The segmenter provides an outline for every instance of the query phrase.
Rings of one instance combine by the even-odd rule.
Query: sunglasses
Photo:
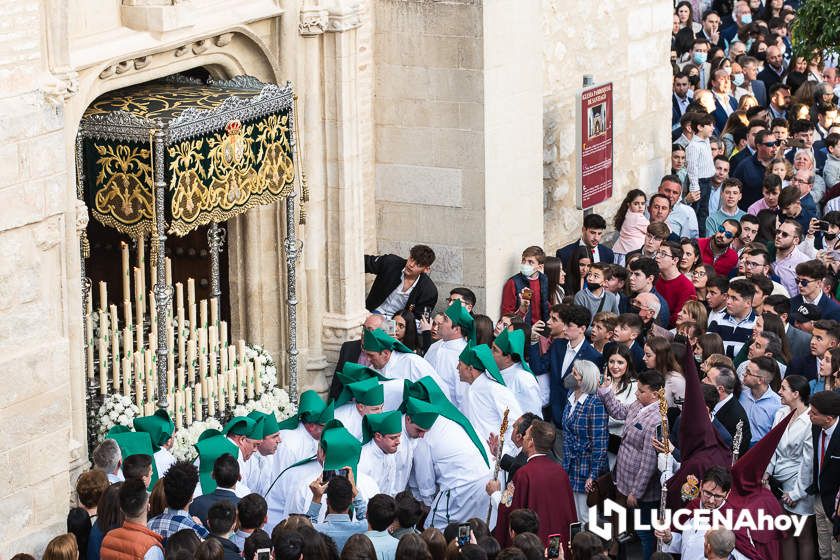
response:
[[[812,280],[801,278],[796,278],[796,283],[801,286],[806,287],[814,280]]]
[[[727,230],[722,225],[718,227],[718,233],[723,233],[727,239],[732,239],[735,235]]]
[[[772,142],[763,142],[760,144],[766,147],[776,147],[780,145],[780,141],[776,141]]]
[[[778,236],[784,238],[792,237],[792,234],[786,232],[782,230],[776,230],[776,236]]]

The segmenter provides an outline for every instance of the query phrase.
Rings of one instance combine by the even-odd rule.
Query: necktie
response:
[[[826,450],[826,441],[827,439],[825,431],[821,431],[821,438],[820,463],[819,470],[821,474],[824,464],[824,458]]]

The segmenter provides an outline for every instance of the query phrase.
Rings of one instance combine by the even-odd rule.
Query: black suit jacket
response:
[[[519,451],[521,452],[514,457],[508,454],[504,454],[501,458],[499,463],[501,469],[506,471],[508,473],[506,480],[511,481],[518,470],[527,463],[527,454],[523,451]]]
[[[568,267],[575,250],[580,245],[580,239],[579,239],[571,243],[556,251],[556,257],[561,259],[565,270],[568,271]],[[597,245],[600,262],[611,264],[614,263],[615,258],[613,250],[602,244]]]
[[[821,445],[822,431],[818,426],[812,426],[812,432],[814,457],[813,462],[813,484],[806,490],[809,494],[818,496],[822,503],[825,511],[830,517],[834,511],[835,496],[840,488],[840,426],[835,428],[826,448],[823,467],[820,472],[819,463],[819,457]]]
[[[343,369],[344,364],[348,362],[353,363],[357,363],[362,351],[362,343],[361,339],[344,341],[340,347],[338,361],[334,372],[337,373]],[[341,391],[342,385],[339,381],[337,376],[334,373],[328,395],[330,400],[336,399]]]
[[[765,67],[762,71],[758,73],[757,78],[760,81],[764,84],[767,92],[768,98],[769,96],[770,89],[775,83],[780,83],[782,79],[769,65],[765,65]]]
[[[396,255],[389,254],[380,256],[370,255],[364,255],[365,272],[376,275],[365,303],[367,309],[372,312],[387,299],[390,294],[398,287],[401,281],[401,274],[406,264],[407,260]],[[427,274],[422,273],[419,278],[417,284],[410,294],[405,306],[409,310],[417,309],[418,314],[424,306],[433,309],[436,305],[438,297],[438,292],[434,283]]]
[[[199,518],[203,525],[207,526],[207,514],[211,506],[222,501],[226,501],[231,502],[235,508],[240,500],[232,489],[227,489],[217,488],[212,493],[203,495],[195,498],[190,506],[189,512],[191,516],[195,516]]]
[[[737,424],[739,420],[743,421],[741,445],[739,447],[739,457],[744,455],[749,447],[751,439],[751,433],[749,420],[745,411],[738,398],[733,395],[726,404],[722,406],[713,417],[720,422],[733,437],[735,436]]]

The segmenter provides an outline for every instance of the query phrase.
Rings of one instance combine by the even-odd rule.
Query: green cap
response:
[[[324,452],[324,460],[323,469],[328,470],[334,470],[350,466],[356,474],[361,450],[361,442],[356,438],[337,420],[332,420],[325,425],[321,438],[320,445]]]
[[[475,339],[474,319],[466,308],[462,305],[461,301],[456,299],[450,305],[444,312],[446,316],[450,319],[453,325],[461,327],[463,334],[468,337],[471,341]]]
[[[413,353],[410,349],[402,343],[388,335],[384,330],[378,328],[374,330],[365,330],[363,337],[363,349],[367,351],[378,352],[385,350],[393,350],[404,353]]]
[[[261,427],[257,425],[258,423],[255,419],[244,416],[238,416],[231,419],[225,426],[222,432],[225,435],[241,435],[253,439],[261,439],[262,431]]]
[[[379,372],[369,367],[353,362],[345,362],[341,371],[335,373],[339,380],[345,385],[355,382],[371,378],[377,379],[381,381],[386,381],[391,380]]]
[[[486,372],[496,381],[504,386],[505,384],[493,357],[491,349],[485,344],[474,346],[466,346],[459,356],[459,361],[466,364],[475,369],[482,372]]]
[[[133,426],[136,431],[148,433],[151,439],[152,447],[155,452],[159,450],[172,436],[175,430],[175,426],[167,411],[159,408],[153,415],[148,416],[138,417],[133,420]]]
[[[149,487],[150,488],[157,482],[158,476],[152,443],[150,436],[147,432],[141,431],[132,431],[126,426],[118,425],[111,428],[105,437],[114,440],[118,444],[121,454],[123,460],[132,455],[147,455],[151,457],[152,474]]]
[[[429,430],[438,418],[439,413],[434,405],[425,401],[417,399],[413,397],[408,397],[405,402],[405,414],[410,417],[412,423],[416,424],[421,428],[425,430]]]
[[[373,438],[374,433],[378,432],[384,435],[402,433],[402,413],[398,410],[374,414],[368,414],[364,416],[362,424],[363,434],[363,443],[366,443]]]
[[[505,354],[512,355],[520,359],[519,363],[528,373],[533,373],[528,364],[525,358],[524,352],[525,346],[525,335],[523,330],[519,329],[512,330],[504,329],[496,338],[493,343]]]
[[[325,424],[333,418],[334,411],[334,407],[333,403],[328,404],[323,401],[316,391],[312,390],[307,390],[301,394],[298,403],[298,413],[279,423],[280,430],[291,430],[297,428],[300,422],[314,423],[319,424]]]
[[[248,414],[248,417],[256,421],[262,432],[261,434],[255,434],[254,439],[264,439],[277,433],[280,431],[279,424],[274,413],[269,414],[255,410]]]
[[[384,404],[384,386],[380,384],[377,380],[372,378],[352,383],[346,386],[349,391],[357,403],[369,406],[376,406]]]
[[[194,446],[198,453],[200,463],[199,468],[199,474],[200,482],[203,494],[208,494],[213,492],[216,488],[216,483],[212,476],[213,466],[218,458],[227,453],[238,459],[239,455],[239,449],[237,445],[216,429],[207,429],[199,437],[198,441]]]

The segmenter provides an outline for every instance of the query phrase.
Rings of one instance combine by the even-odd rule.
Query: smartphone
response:
[[[271,548],[262,548],[256,550],[255,555],[255,560],[269,560],[270,558]]]
[[[583,523],[581,522],[570,523],[569,529],[570,541],[579,533],[583,530]]]
[[[386,333],[390,336],[394,336],[396,332],[396,324],[395,320],[391,319],[386,319],[384,322],[384,329]]]
[[[468,523],[464,523],[459,525],[458,524],[457,543],[459,547],[463,547],[470,542],[471,530],[471,525]]]
[[[548,539],[547,558],[558,558],[560,554],[561,540],[561,534],[553,534],[549,535]]]
[[[348,475],[347,469],[340,469],[336,470],[324,470],[322,474],[322,483],[327,484],[331,480],[336,477],[347,477]]]
[[[818,223],[818,230],[820,231],[827,232],[829,227],[829,223],[827,221],[823,220],[819,220]]]

